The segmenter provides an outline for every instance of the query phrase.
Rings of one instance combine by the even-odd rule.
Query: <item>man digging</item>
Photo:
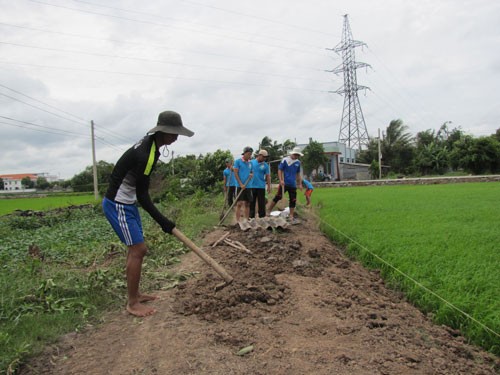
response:
[[[278,172],[279,184],[277,193],[273,199],[269,204],[267,210],[271,212],[275,205],[283,198],[285,193],[288,192],[289,198],[289,204],[290,214],[289,218],[291,224],[297,224],[298,220],[294,216],[295,212],[297,192],[297,186],[302,191],[302,182],[301,165],[299,157],[303,156],[298,147],[296,147],[289,153],[291,154],[282,159],[278,167]]]
[[[159,114],[157,125],[148,132],[146,136],[123,154],[117,162],[111,174],[109,186],[102,203],[103,209],[106,217],[121,240],[128,248],[126,267],[128,298],[126,309],[130,314],[141,317],[152,315],[157,310],[143,303],[156,299],[156,296],[139,293],[139,288],[143,258],[148,251],[144,241],[141,219],[136,203],[138,201],[143,209],[161,226],[164,232],[171,234],[176,225],[159,212],[151,200],[149,193],[150,176],[160,156],[159,148],[175,143],[179,135],[191,137],[194,133],[183,126],[181,117],[178,113],[171,111],[166,111]]]

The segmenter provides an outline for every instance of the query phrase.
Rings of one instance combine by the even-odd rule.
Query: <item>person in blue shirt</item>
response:
[[[235,194],[238,198],[236,204],[235,216],[238,223],[242,218],[247,219],[249,218],[249,207],[251,199],[251,190],[247,188],[249,183],[253,176],[251,158],[253,152],[252,148],[247,146],[243,150],[242,157],[236,160],[235,161],[233,167],[234,176],[237,182],[237,186],[235,190]]]
[[[289,208],[290,212],[289,217],[292,223],[297,222],[294,216],[295,206],[296,208],[297,185],[301,191],[302,189],[302,184],[301,165],[299,157],[303,155],[298,147],[295,147],[289,155],[282,159],[278,167],[278,171],[279,183],[278,192],[268,206],[268,211],[271,211],[276,204],[278,202],[282,199],[285,192],[288,192],[289,198]]]
[[[306,206],[308,206],[308,208],[311,204],[311,196],[314,189],[314,188],[310,181],[306,180],[308,179],[303,179],[302,182],[302,186],[306,189],[304,194],[306,199]]]
[[[232,166],[232,160],[226,158],[225,165],[226,163],[226,168],[223,172],[224,190],[224,194],[227,201],[228,206],[230,207],[232,206],[235,192],[235,189],[237,185]]]
[[[268,163],[265,161],[268,155],[268,151],[261,149],[256,156],[256,158],[251,160],[252,165],[253,177],[250,183],[250,186],[252,194],[252,199],[250,203],[249,215],[250,219],[255,217],[256,205],[258,206],[258,213],[259,217],[266,217],[266,187],[269,194],[271,189],[270,169]]]

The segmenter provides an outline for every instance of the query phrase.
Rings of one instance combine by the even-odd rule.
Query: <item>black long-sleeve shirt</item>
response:
[[[154,135],[147,135],[123,154],[117,162],[112,172],[110,179],[110,183],[107,191],[105,197],[116,202],[124,204],[135,204],[137,200],[141,205],[162,228],[167,225],[168,219],[160,213],[153,203],[149,195],[149,191],[150,176],[159,158],[160,154],[154,141]]]

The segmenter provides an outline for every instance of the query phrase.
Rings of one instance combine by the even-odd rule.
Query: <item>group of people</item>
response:
[[[102,202],[103,212],[114,230],[128,250],[126,262],[127,291],[128,295],[126,309],[132,315],[142,317],[156,313],[156,309],[146,303],[157,299],[155,295],[142,293],[139,288],[143,259],[148,250],[144,240],[141,218],[136,202],[159,224],[164,232],[176,235],[175,223],[163,215],[154,205],[149,194],[150,176],[158,161],[161,147],[166,147],[176,141],[179,135],[190,137],[195,134],[184,126],[180,115],[172,110],[159,113],[157,124],[143,138],[124,153],[116,163],[111,175],[108,188]],[[259,217],[266,216],[266,194],[271,192],[270,168],[266,160],[268,154],[266,150],[260,150],[252,161],[253,148],[245,147],[241,158],[235,161],[234,166],[229,159],[226,164],[228,172],[224,171],[228,200],[232,206],[232,198],[237,196],[236,218],[253,217],[257,206]],[[288,190],[290,199],[290,215],[293,220],[296,201],[296,187],[309,186],[309,196],[306,189],[306,197],[309,205],[312,186],[301,178],[299,156],[303,155],[297,150],[295,150],[281,161],[278,173],[280,184],[278,192],[267,208],[269,212]]]
[[[259,150],[252,160],[253,149],[247,146],[243,150],[241,157],[235,160],[233,165],[232,160],[226,160],[226,167],[223,172],[224,186],[224,191],[229,207],[233,206],[234,199],[236,201],[235,216],[236,222],[246,219],[256,218],[256,211],[259,217],[265,217],[284,196],[288,191],[289,201],[289,218],[291,223],[296,223],[295,212],[297,197],[297,188],[301,190],[305,189],[306,204],[310,205],[313,188],[312,184],[302,177],[301,163],[299,158],[303,155],[298,148],[294,148],[289,154],[281,160],[278,166],[278,177],[279,183],[277,192],[269,203],[265,193],[271,194],[271,176],[269,163],[267,162],[268,152],[263,149]]]

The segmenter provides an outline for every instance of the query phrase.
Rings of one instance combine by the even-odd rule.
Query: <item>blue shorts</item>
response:
[[[123,204],[104,198],[102,202],[103,211],[107,219],[121,240],[125,245],[130,246],[144,242],[141,219],[138,209],[135,204]]]

